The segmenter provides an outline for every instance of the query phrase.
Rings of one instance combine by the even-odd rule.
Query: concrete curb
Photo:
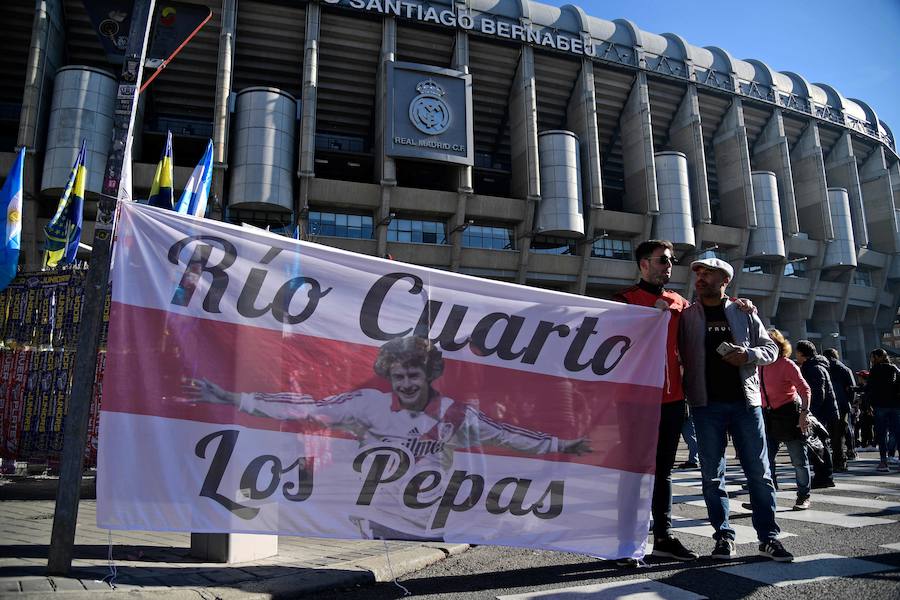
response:
[[[392,581],[467,550],[470,545],[430,543],[422,546],[391,552],[389,556],[375,556],[346,563],[339,568],[311,569],[304,573],[236,583],[232,586],[141,587],[129,585],[121,585],[114,589],[99,587],[88,589],[71,589],[78,580],[54,577],[56,591],[0,592],[0,598],[13,598],[17,600],[46,600],[50,599],[85,600],[96,600],[97,596],[110,597],[126,597],[130,600],[158,600],[162,594],[168,600],[278,600],[304,597],[323,590]]]

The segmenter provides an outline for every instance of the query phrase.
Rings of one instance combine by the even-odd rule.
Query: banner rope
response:
[[[111,589],[116,589],[115,582],[117,578],[117,568],[113,558],[113,546],[111,534],[111,530],[108,530],[108,566],[111,572],[100,580],[100,581],[108,584]]]
[[[404,593],[404,596],[409,596],[410,592],[408,589],[398,582],[397,578],[393,570],[392,565],[389,554],[389,548],[386,540],[382,538],[385,550],[385,553],[389,569],[394,585],[401,589]]]

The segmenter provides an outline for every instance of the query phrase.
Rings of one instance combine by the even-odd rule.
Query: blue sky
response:
[[[804,76],[809,82],[830,84],[845,96],[866,101],[889,126],[896,138],[900,138],[900,0],[712,0],[538,0],[558,6],[569,3],[581,6],[589,15],[609,20],[628,17],[642,30],[658,34],[668,32],[678,33],[694,46],[720,46],[737,59],[755,58],[765,62],[776,71],[792,71]]]

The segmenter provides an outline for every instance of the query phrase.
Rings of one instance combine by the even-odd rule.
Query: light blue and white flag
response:
[[[22,222],[23,190],[23,172],[25,152],[25,147],[21,148],[0,192],[0,230],[2,245],[0,249],[0,290],[5,289],[16,275],[20,250]]]
[[[202,158],[193,171],[187,182],[184,190],[175,208],[176,212],[204,218],[211,187],[213,147],[212,140],[209,140],[207,148]]]

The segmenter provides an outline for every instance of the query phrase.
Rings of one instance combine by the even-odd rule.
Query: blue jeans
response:
[[[900,439],[900,409],[896,408],[887,408],[877,407],[874,409],[875,415],[875,435],[879,450],[881,462],[885,462],[890,451],[887,433],[892,432],[896,444],[896,440]]]
[[[681,434],[687,446],[689,454],[688,457],[687,462],[696,463],[698,462],[698,443],[692,416],[688,416],[684,421],[681,432]]]
[[[771,476],[761,407],[748,407],[743,400],[734,403],[712,402],[706,407],[691,408],[698,440],[703,493],[710,521],[715,531],[713,535],[716,540],[723,538],[735,540],[735,533],[729,522],[729,501],[725,486],[726,461],[725,454],[727,440],[726,433],[730,433],[740,462],[748,483],[752,513],[752,524],[761,543],[775,538],[781,532],[775,520],[776,499],[774,486]]]
[[[791,440],[783,442],[779,442],[769,437],[768,448],[770,471],[774,483],[776,470],[775,460],[779,448],[782,443],[786,446],[793,466],[795,471],[798,498],[805,498],[810,495],[811,475],[810,466],[806,452],[804,441],[800,439]]]

